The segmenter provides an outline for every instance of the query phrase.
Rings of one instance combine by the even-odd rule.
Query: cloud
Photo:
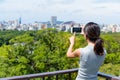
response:
[[[94,2],[99,3],[119,3],[120,1],[120,0],[94,0]]]
[[[70,13],[76,11],[74,12],[78,11],[80,12],[82,11],[83,13],[83,10],[85,14],[93,13],[93,14],[95,13],[94,9],[97,10],[97,9],[104,10],[105,10],[104,12],[110,11],[110,9],[113,11],[120,10],[118,9],[120,6],[119,7],[120,3],[100,3],[102,4],[98,3],[94,3],[93,4],[94,0],[84,0],[86,1],[78,0],[73,0],[75,1],[71,0],[16,0],[18,1],[14,0],[6,0],[5,3],[0,6],[0,9],[4,11],[13,12],[19,11],[24,12],[24,11],[27,12],[36,12],[47,13],[45,12],[54,13],[61,13],[59,12],[63,13],[66,12]]]
[[[104,17],[108,18],[107,17],[119,15],[120,11],[119,6],[120,8],[120,1],[118,0],[0,0],[0,15],[3,15],[5,17],[16,16],[17,18],[18,14],[29,19],[33,20],[37,19],[38,20],[49,20],[47,19],[51,17],[49,16],[55,15],[59,17],[61,17],[61,19],[67,20],[71,19],[76,20],[80,20],[80,18],[83,19],[87,20],[92,18],[95,19],[98,17],[102,18]]]

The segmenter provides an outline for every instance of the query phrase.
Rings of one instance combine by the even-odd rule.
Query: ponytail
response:
[[[95,41],[94,50],[97,55],[103,56],[102,55],[104,54],[103,43],[103,39],[99,38]]]

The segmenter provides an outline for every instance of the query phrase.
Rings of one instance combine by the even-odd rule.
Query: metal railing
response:
[[[72,80],[71,75],[73,73],[77,73],[78,72],[78,68],[74,68],[74,69],[63,70],[51,72],[47,72],[35,74],[24,75],[22,76],[17,76],[5,78],[0,78],[0,80],[28,80],[36,78],[42,78],[40,79],[45,80],[45,77],[55,76],[57,78],[54,80],[59,80],[58,77],[58,76],[62,74],[63,75],[64,74],[68,74],[69,75],[68,80]],[[114,78],[115,76],[110,75],[99,72],[98,71],[98,76],[101,77],[105,78],[107,80],[112,80],[113,76]],[[114,80],[119,80],[117,79],[116,79]]]

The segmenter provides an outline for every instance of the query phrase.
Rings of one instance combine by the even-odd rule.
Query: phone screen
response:
[[[73,28],[73,33],[76,32],[77,33],[81,33],[81,29],[83,28],[78,27],[80,28],[74,27]]]

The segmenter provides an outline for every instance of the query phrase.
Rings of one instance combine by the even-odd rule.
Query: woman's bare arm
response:
[[[77,49],[74,51],[72,51],[75,41],[75,32],[74,34],[71,38],[70,36],[70,46],[69,47],[66,55],[68,55],[66,56],[72,58],[76,57],[80,57],[80,51],[81,50]]]

